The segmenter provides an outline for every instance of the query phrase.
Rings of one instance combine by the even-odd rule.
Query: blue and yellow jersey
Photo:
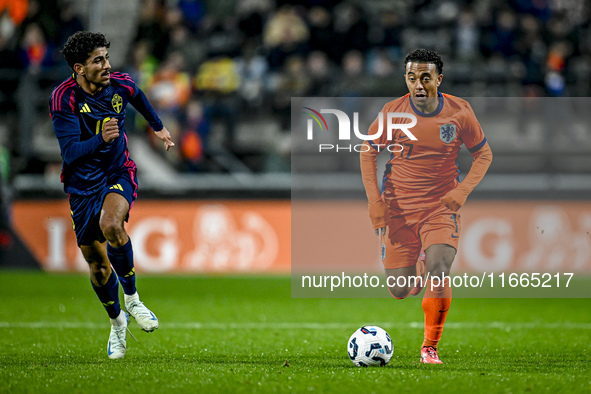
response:
[[[132,104],[144,117],[153,129],[159,132],[164,126],[143,93],[128,74],[112,72],[110,78],[111,84],[93,95],[86,92],[78,85],[73,75],[58,86],[52,93],[49,104],[54,130],[59,142],[63,163],[61,179],[64,184],[64,191],[70,194],[92,195],[105,186],[107,177],[120,171],[131,170],[135,171],[135,163],[129,157],[125,127],[125,111],[128,103]],[[110,143],[105,143],[101,132],[105,123],[113,118],[117,118],[120,136]]]

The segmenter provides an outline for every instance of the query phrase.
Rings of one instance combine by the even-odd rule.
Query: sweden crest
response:
[[[454,140],[456,136],[456,126],[453,124],[450,123],[440,126],[440,140],[447,144]]]
[[[122,109],[122,97],[117,94],[115,94],[112,99],[111,102],[114,110],[118,113],[120,113]]]

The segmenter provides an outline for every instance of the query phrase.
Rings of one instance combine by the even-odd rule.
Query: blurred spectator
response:
[[[240,81],[239,93],[241,97],[250,108],[254,108],[258,107],[262,104],[264,91],[265,80],[267,76],[268,69],[268,65],[264,57],[257,53],[257,49],[254,42],[248,42],[243,48],[242,56],[236,59],[236,71],[239,77]]]
[[[148,91],[148,85],[152,80],[157,68],[157,60],[151,54],[151,44],[146,40],[141,40],[131,47],[132,51],[127,62],[128,66],[123,71],[128,72],[138,87],[145,91]],[[131,110],[126,113],[127,124],[135,126],[127,130],[132,133],[136,130],[144,130],[147,126],[147,124],[142,116],[137,116],[137,111]]]
[[[355,50],[364,53],[369,50],[369,46],[368,33],[369,29],[368,24],[360,8],[355,5],[344,2],[335,7],[333,20],[334,22],[334,29],[337,35],[334,45],[337,61],[341,61],[346,51]]]
[[[212,22],[213,28],[209,29],[207,41],[207,50],[210,57],[224,56],[231,57],[235,57],[239,55],[241,46],[243,43],[244,38],[237,25],[237,17],[230,15],[221,19],[221,22]]]
[[[524,65],[525,70],[522,82],[525,86],[536,85],[542,87],[544,82],[544,65],[546,58],[546,45],[543,40],[542,33],[541,24],[538,19],[530,15],[525,15],[520,22],[520,30],[519,37],[515,45],[517,51]]]
[[[78,31],[84,30],[83,24],[77,14],[75,7],[75,2],[70,0],[65,0],[60,4],[59,23],[60,27],[55,41],[57,48],[63,48],[63,46],[66,42],[68,37],[69,37]]]
[[[141,40],[134,45],[128,62],[129,66],[127,71],[138,86],[143,89],[146,89],[148,84],[152,79],[157,69],[158,63],[155,57],[151,55],[151,45],[149,41],[145,40]]]
[[[548,53],[546,65],[549,70],[552,71],[560,72],[564,71],[566,64],[566,59],[571,54],[572,48],[567,42],[563,41],[559,41],[551,45]]]
[[[517,38],[517,16],[513,10],[506,8],[499,12],[496,18],[493,26],[490,32],[489,31],[484,40],[484,47],[486,51],[485,55],[490,56],[494,54],[499,54],[505,57],[509,57],[515,54],[514,44]]]
[[[206,61],[200,66],[196,76],[195,84],[195,88],[199,91],[216,94],[228,94],[236,91],[240,85],[240,81],[235,62],[231,59],[227,57],[216,57]]]
[[[235,62],[231,59],[227,57],[217,57],[206,61],[200,66],[195,79],[194,86],[196,91],[201,94],[204,99],[204,110],[206,121],[220,120],[225,126],[225,134],[226,136],[224,144],[226,148],[232,150],[237,148],[234,143],[235,141],[235,132],[237,119],[239,115],[236,93],[240,85],[240,79]]]
[[[334,62],[339,62],[341,54],[334,50],[335,44],[338,40],[337,35],[333,27],[331,14],[327,9],[320,7],[314,7],[309,10],[307,17],[310,28],[310,35],[309,46],[311,51],[316,51],[324,53]]]
[[[25,33],[27,27],[31,24],[37,24],[42,29],[44,36],[48,42],[55,44],[59,36],[60,24],[59,26],[60,18],[59,13],[58,0],[45,0],[41,2],[37,0],[29,0],[26,17],[22,22],[19,29],[19,40],[21,40]]]
[[[367,61],[367,67],[369,75],[366,79],[365,84],[366,94],[371,94],[377,96],[388,96],[393,94],[391,92],[404,91],[404,80],[402,77],[404,68],[401,62],[394,62],[391,60],[390,53],[387,49],[375,49],[368,54]]]
[[[174,52],[168,56],[154,76],[148,86],[149,93],[149,97],[159,113],[175,114],[180,115],[184,106],[189,100],[191,93],[191,80],[189,75],[184,71],[184,60],[182,54],[178,52]]]
[[[281,129],[284,131],[290,130],[291,106],[291,97],[300,97],[305,96],[310,89],[312,82],[307,72],[303,58],[299,56],[290,56],[287,60],[284,66],[284,72],[277,77],[273,85],[273,89],[274,93],[272,105],[274,112],[280,116]]]
[[[313,96],[320,97],[329,95],[331,85],[332,85],[334,73],[335,71],[325,53],[320,51],[315,51],[310,53],[307,59],[306,68],[311,80],[309,86],[309,88],[305,94],[305,96]]]
[[[196,32],[202,19],[206,15],[206,10],[203,1],[199,0],[179,0],[177,6],[181,12],[184,20],[192,33]]]
[[[361,97],[365,95],[371,95],[369,78],[365,72],[365,60],[362,53],[356,50],[352,50],[347,52],[344,56],[342,64],[342,72],[335,82],[333,89],[333,96],[350,97]]]
[[[46,70],[54,65],[53,52],[53,48],[48,44],[44,34],[40,26],[35,23],[31,23],[27,27],[21,42],[19,46],[18,55],[21,66],[33,74],[39,74],[42,70]]]
[[[308,51],[309,30],[301,17],[297,14],[296,9],[290,6],[284,6],[275,13],[267,23],[265,27],[264,38],[264,44],[269,50],[268,60],[271,70],[279,70],[290,56],[296,55],[304,57]]]
[[[168,13],[160,4],[158,0],[144,0],[140,12],[140,17],[134,44],[142,40],[145,40],[152,43],[151,50],[156,59],[161,60],[164,58],[165,52],[169,42],[168,32],[167,32],[165,27],[164,18]]]
[[[167,55],[174,52],[179,52],[183,54],[187,70],[193,71],[197,69],[198,65],[207,58],[205,44],[197,39],[195,35],[191,33],[190,29],[183,24],[178,24],[171,28],[169,36],[170,42],[166,50]]]
[[[546,22],[551,17],[550,0],[513,0],[513,2],[515,9],[518,13],[527,14],[542,22]]]
[[[372,35],[372,40],[375,46],[387,50],[392,60],[399,60],[403,57],[402,48],[402,35],[404,30],[404,26],[401,20],[398,12],[388,10],[379,15],[377,23],[373,26]]]
[[[27,14],[28,0],[0,0],[0,14],[7,12],[7,14],[15,25],[18,25],[23,22]]]
[[[12,40],[10,40],[1,35],[0,36],[0,70],[18,70],[20,65],[16,51],[11,43]],[[5,83],[0,84],[0,88],[2,91]],[[15,81],[17,78],[12,77],[11,80]]]
[[[387,52],[383,50],[372,51],[372,56],[368,57],[368,69],[369,75],[374,76],[380,78],[388,78],[394,75],[395,70],[393,62],[390,59]]]
[[[465,9],[460,13],[455,30],[455,56],[460,60],[471,62],[477,59],[480,55],[480,33],[474,13],[469,9]]]
[[[271,0],[241,0],[237,5],[238,26],[240,30],[244,35],[246,39],[251,39],[260,40],[263,32],[265,18],[271,11],[273,7]]]
[[[546,75],[545,79],[546,89],[549,95],[553,97],[559,97],[564,95],[565,89],[565,80],[563,75],[555,71],[549,71]]]
[[[198,171],[202,169],[205,159],[205,153],[207,149],[207,141],[210,128],[210,124],[205,117],[204,108],[201,101],[193,99],[188,104],[185,111],[182,126],[180,145],[183,169],[189,171]]]

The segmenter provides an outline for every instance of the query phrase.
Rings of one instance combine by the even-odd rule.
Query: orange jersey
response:
[[[382,134],[378,138],[368,141],[369,145],[378,152],[386,151],[390,156],[384,175],[382,186],[383,195],[390,209],[409,211],[428,209],[441,204],[440,198],[459,184],[459,170],[456,161],[462,143],[473,154],[486,144],[486,139],[482,130],[469,103],[457,97],[440,93],[440,104],[434,112],[426,114],[417,109],[412,102],[409,94],[387,103],[382,110],[383,116]],[[400,129],[394,129],[389,140],[387,130],[387,114],[393,112],[413,114],[417,120],[416,126],[408,129],[418,140],[414,141]],[[369,128],[369,135],[376,134],[379,130],[379,116]],[[412,123],[410,118],[394,118],[393,123],[397,124]]]

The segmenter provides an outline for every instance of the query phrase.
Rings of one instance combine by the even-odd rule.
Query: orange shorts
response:
[[[459,235],[461,227],[460,215],[444,206],[440,205],[431,209],[409,213],[398,211],[396,215],[390,217],[386,234],[381,236],[382,245],[381,258],[385,269],[403,268],[415,265],[422,249],[426,251],[429,246],[436,244],[446,244],[458,249]]]

